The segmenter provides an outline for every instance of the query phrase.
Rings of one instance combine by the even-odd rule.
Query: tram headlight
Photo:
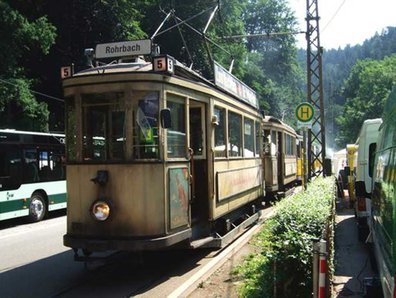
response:
[[[109,218],[110,212],[110,207],[108,203],[104,201],[96,201],[92,206],[91,211],[96,220],[100,221],[104,221]]]

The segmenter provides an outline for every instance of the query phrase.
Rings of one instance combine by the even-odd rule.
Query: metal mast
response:
[[[307,150],[308,154],[308,177],[309,181],[313,177],[324,173],[325,147],[324,103],[323,96],[322,71],[322,54],[323,50],[320,46],[319,29],[318,0],[307,0],[307,15],[306,19],[307,25],[306,37],[307,43],[307,90],[308,102],[312,104],[314,108],[314,115],[312,125],[312,129],[309,130],[308,137],[308,146]],[[314,166],[320,164],[320,170],[316,172]],[[314,145],[317,145],[318,149],[314,150]]]

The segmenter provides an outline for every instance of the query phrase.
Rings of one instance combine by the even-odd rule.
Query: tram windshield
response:
[[[145,159],[159,159],[158,140],[158,136],[159,92],[154,92],[135,91],[130,93],[116,92],[112,92],[92,94],[81,94],[81,128],[77,128],[76,117],[72,117],[75,112],[75,100],[68,100],[67,114],[67,131],[69,136],[78,136],[77,131],[81,131],[80,137],[82,138],[82,152],[77,153],[77,142],[70,139],[70,145],[67,150],[68,154],[68,158],[71,162],[81,155],[83,161],[115,161]]]

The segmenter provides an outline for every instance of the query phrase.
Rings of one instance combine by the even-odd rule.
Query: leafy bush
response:
[[[275,214],[272,218],[265,222],[262,229],[253,240],[253,244],[260,248],[261,253],[249,256],[242,265],[236,268],[235,273],[240,275],[244,279],[238,293],[242,297],[310,297],[312,290],[312,258],[313,242],[320,239],[332,214],[332,209],[335,193],[334,178],[319,178],[309,184],[306,191],[297,194],[280,202],[275,206],[276,210]]]

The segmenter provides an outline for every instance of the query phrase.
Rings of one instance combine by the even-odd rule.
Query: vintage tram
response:
[[[262,118],[254,92],[219,65],[215,64],[215,84],[168,56],[157,56],[148,62],[137,57],[132,61],[93,67],[69,76],[63,80],[66,107],[67,181],[68,204],[67,219],[67,233],[64,237],[64,244],[87,254],[97,251],[112,250],[155,250],[177,245],[192,247],[209,246],[219,247],[229,240],[225,237],[233,222],[248,218],[245,222],[249,224],[257,215],[252,206],[259,204],[265,193],[262,161],[260,155],[261,142],[260,133]]]
[[[264,167],[265,185],[268,195],[284,195],[284,191],[291,188],[297,181],[297,162],[299,157],[298,153],[299,143],[299,137],[294,129],[280,120],[272,116],[265,116],[263,122],[263,161]]]

